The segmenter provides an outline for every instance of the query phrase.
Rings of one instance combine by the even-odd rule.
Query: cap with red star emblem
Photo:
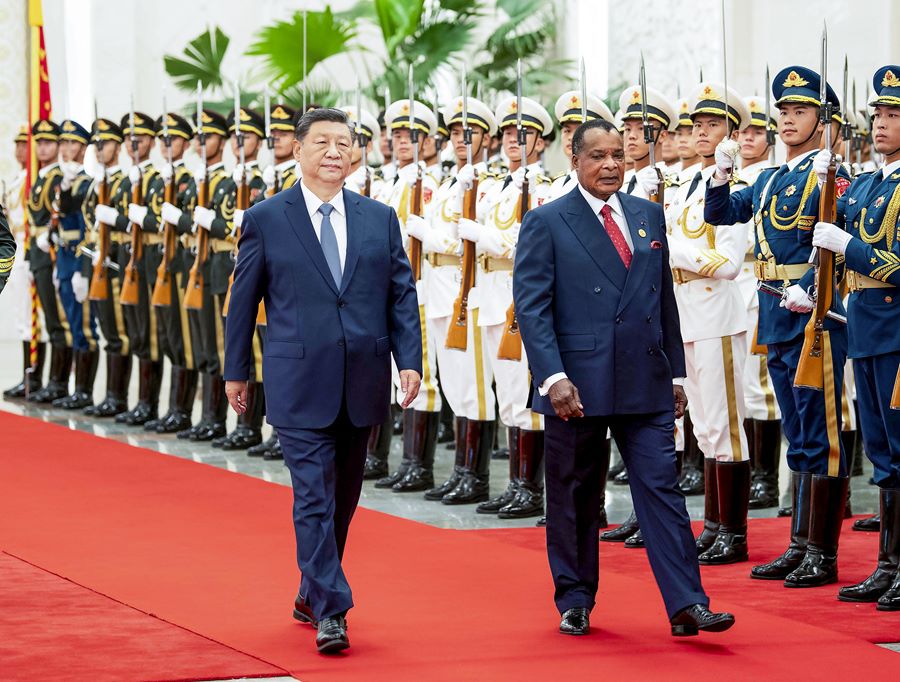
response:
[[[522,126],[537,129],[542,137],[549,135],[553,132],[553,125],[550,115],[542,105],[535,100],[524,96],[522,100]],[[515,97],[508,97],[498,104],[496,115],[501,130],[507,127],[517,125],[517,101]]]
[[[581,93],[577,91],[568,91],[559,97],[555,104],[554,111],[557,121],[561,124],[569,122],[583,123]],[[588,92],[585,108],[587,120],[602,118],[611,124],[615,122],[613,114],[601,99]]]
[[[487,105],[475,98],[467,97],[466,104],[468,125],[483,128],[492,137],[496,131],[497,127],[496,120],[493,113]],[[453,97],[452,103],[443,110],[443,116],[448,126],[463,122],[462,113],[462,96]]]
[[[900,66],[894,65],[887,65],[875,72],[873,79],[873,85],[876,96],[873,100],[869,102],[869,106],[883,106],[900,107]]]
[[[662,124],[663,129],[674,130],[678,124],[678,120],[670,102],[663,94],[652,88],[646,87],[648,117],[652,120]],[[619,100],[619,105],[622,111],[623,120],[642,118],[642,104],[641,89],[639,85],[631,85],[623,90]]]
[[[400,129],[415,129],[428,135],[433,135],[437,132],[438,121],[430,108],[421,102],[413,101],[412,114],[411,116],[410,103],[408,99],[402,99],[391,104],[385,112],[385,126],[391,130]]]
[[[702,83],[697,87],[689,98],[692,119],[699,114],[704,114],[726,117],[726,99],[727,101],[727,116],[734,128],[740,130],[749,125],[751,118],[750,112],[740,95],[732,88],[727,88],[727,99],[725,86],[717,83]]]

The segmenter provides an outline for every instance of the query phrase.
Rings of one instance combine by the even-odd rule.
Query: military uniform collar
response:
[[[147,169],[152,163],[151,159],[149,158],[138,164],[138,168],[142,170],[142,171]]]
[[[252,169],[258,167],[258,161],[254,159],[250,161],[246,161],[245,166],[246,169]]]
[[[212,173],[224,168],[224,163],[221,161],[207,167],[207,173]]]
[[[883,177],[886,179],[891,175],[900,171],[900,160],[897,160],[888,165],[884,166],[882,170],[883,172]]]
[[[59,167],[59,162],[55,162],[51,164],[44,167],[39,170],[38,174],[40,178],[43,178],[55,168]]]
[[[293,158],[288,160],[280,163],[275,166],[275,170],[278,172],[283,172],[287,170],[292,169],[296,164],[296,162]]]
[[[789,172],[793,171],[801,164],[805,161],[809,159],[816,154],[817,154],[819,150],[813,150],[805,154],[802,154],[787,162],[786,163]]]
[[[772,167],[772,164],[767,160],[766,160],[740,168],[739,171],[742,177],[747,175],[751,175],[758,172]]]
[[[120,170],[120,166],[121,165],[117,164],[115,165],[106,167],[106,171],[107,175],[113,175],[119,172]]]

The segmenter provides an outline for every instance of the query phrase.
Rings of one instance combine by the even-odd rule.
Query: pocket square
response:
[[[650,242],[650,248],[653,249],[662,249],[662,244],[660,241],[654,240]]]
[[[855,198],[851,197],[848,200],[848,204],[850,204],[851,205],[856,203],[857,201]]]

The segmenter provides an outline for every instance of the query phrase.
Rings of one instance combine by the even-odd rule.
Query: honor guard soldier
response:
[[[845,255],[850,295],[848,309],[849,354],[853,360],[863,436],[867,454],[873,465],[873,477],[880,494],[880,537],[876,570],[859,584],[840,588],[838,599],[851,602],[877,602],[877,610],[900,611],[900,378],[900,242],[898,236],[900,205],[900,66],[890,65],[877,70],[873,79],[875,97],[869,104],[874,110],[872,128],[875,151],[884,156],[881,170],[857,176],[850,188],[838,202],[835,224],[820,222],[815,225],[812,245]],[[827,168],[827,160],[821,152],[814,164],[817,169]]]
[[[524,212],[549,200],[551,181],[543,172],[539,161],[554,127],[549,113],[535,100],[525,97],[508,97],[500,103],[495,114],[510,170],[488,204],[483,224],[472,220],[460,220],[459,237],[476,243],[480,258],[476,290],[470,294],[469,308],[478,310],[478,324],[484,337],[494,376],[500,421],[513,430],[510,451],[511,463],[518,455],[518,467],[511,474],[507,489],[499,497],[489,500],[489,467],[495,423],[469,420],[466,464],[459,485],[441,499],[444,504],[464,504],[482,502],[476,509],[479,513],[498,513],[504,518],[540,516],[543,512],[543,417],[529,408],[531,379],[515,316],[512,294],[513,264],[519,229]]]
[[[349,189],[365,196],[375,197],[379,195],[383,188],[384,182],[376,173],[375,169],[368,163],[373,157],[375,140],[380,138],[381,130],[374,115],[362,108],[358,116],[356,106],[342,106],[338,107],[349,116],[354,126],[358,126],[358,134],[354,139],[354,146],[351,157],[351,171],[345,182],[345,186]],[[364,156],[363,151],[364,147],[367,165],[363,165]]]
[[[16,246],[16,242],[8,223],[3,205],[0,202],[0,294],[5,287],[15,260]]]
[[[83,164],[85,152],[90,140],[90,133],[76,121],[66,120],[61,123],[60,145],[63,162],[60,167],[63,173],[57,207],[59,218],[59,231],[55,234],[57,291],[71,332],[75,369],[75,388],[72,394],[54,401],[51,405],[64,409],[82,409],[93,405],[93,389],[99,361],[98,337],[88,298],[89,282],[83,271],[86,258],[79,252],[86,235],[86,225],[82,210],[92,179],[86,172]]]
[[[130,195],[126,210],[118,215],[114,229],[123,235],[123,243],[119,250],[119,263],[122,286],[119,299],[129,340],[131,354],[138,360],[138,401],[134,408],[116,416],[116,422],[139,427],[157,417],[162,373],[162,365],[158,352],[155,312],[150,305],[151,283],[148,279],[145,248],[159,241],[157,215],[150,215],[144,200],[150,181],[158,172],[153,166],[149,156],[156,139],[155,121],[142,112],[132,112],[122,117],[120,126],[123,130],[126,152],[133,162],[122,189]],[[98,206],[98,212],[107,212]]]
[[[478,323],[477,309],[470,309],[471,292],[478,282],[474,243],[461,248],[458,226],[461,219],[484,221],[488,200],[498,185],[497,178],[488,172],[483,160],[483,152],[497,128],[493,112],[480,100],[459,95],[444,109],[442,118],[447,122],[450,142],[456,161],[454,172],[444,180],[438,191],[430,230],[422,233],[424,253],[431,266],[425,317],[435,329],[437,358],[444,394],[455,417],[455,455],[454,466],[448,479],[425,493],[425,500],[439,501],[459,485],[466,464],[468,427],[474,421],[473,438],[483,422],[494,422],[495,404],[491,383],[492,372],[489,351]],[[517,442],[510,438],[510,454],[514,455]],[[468,257],[460,258],[460,252],[468,253]],[[477,439],[472,441],[473,447],[479,445]]]
[[[689,104],[687,99],[680,99],[676,101],[677,123],[671,137],[674,137],[679,161],[677,166],[673,167],[672,172],[677,173],[679,183],[690,182],[700,167],[700,157],[695,148],[693,138],[693,123]]]
[[[787,147],[787,161],[781,168],[761,172],[753,186],[729,194],[729,177],[734,164],[734,152],[723,144],[716,152],[717,170],[707,185],[705,219],[712,225],[728,225],[756,220],[756,275],[762,284],[782,293],[781,298],[759,291],[758,343],[767,345],[769,372],[782,413],[783,430],[789,444],[787,460],[792,473],[793,501],[791,539],[787,551],[770,563],[754,567],[750,575],[756,579],[782,580],[787,587],[814,587],[837,580],[837,549],[849,481],[845,456],[840,438],[842,380],[847,351],[846,326],[828,317],[823,320],[821,360],[826,391],[794,385],[799,366],[806,362],[810,351],[804,351],[804,331],[816,306],[809,294],[817,275],[810,262],[813,227],[818,220],[820,192],[813,163],[827,119],[820,119],[820,111],[840,106],[831,86],[826,86],[825,106],[820,95],[821,76],[807,68],[796,66],[784,69],[775,77],[772,88],[779,114],[779,135]],[[845,170],[838,168],[834,194],[839,197],[850,184]],[[839,315],[844,309],[835,293],[834,306]]]
[[[114,229],[121,212],[126,214],[129,201],[128,185],[118,161],[124,135],[119,125],[109,119],[99,118],[93,123],[91,136],[100,170],[99,177],[95,178],[82,205],[82,211],[86,225],[94,227],[88,238],[94,253],[90,269],[91,283],[89,297],[105,343],[107,382],[106,396],[99,405],[85,408],[84,413],[89,416],[113,417],[127,410],[128,389],[132,368],[130,346],[120,305],[121,279],[123,273],[118,264],[127,234]]]
[[[27,200],[27,219],[29,223],[31,243],[28,253],[28,259],[44,318],[51,346],[51,362],[47,386],[28,396],[30,402],[49,403],[68,394],[68,384],[72,361],[71,337],[69,328],[60,307],[53,281],[54,262],[52,254],[51,229],[56,232],[58,219],[54,206],[62,172],[58,165],[60,127],[52,120],[41,119],[32,127],[32,137],[36,150],[36,157],[39,169]]]
[[[200,186],[205,186],[206,206],[196,203],[191,214],[192,228],[188,242],[191,264],[184,304],[188,306],[192,343],[198,350],[198,369],[202,374],[202,410],[200,422],[189,429],[178,433],[179,438],[194,441],[208,441],[226,435],[227,403],[221,371],[224,351],[223,302],[233,264],[231,252],[234,245],[229,238],[232,230],[236,196],[235,185],[222,160],[227,136],[227,126],[225,118],[215,111],[204,109],[200,115],[198,143],[204,145],[206,164],[195,172],[194,180],[200,194]],[[196,302],[189,300],[192,295],[198,296]],[[191,281],[197,289],[193,292]],[[207,234],[201,238],[201,230]]]
[[[443,181],[444,171],[441,156],[450,135],[443,117],[442,113],[435,108],[435,112],[437,123],[436,130],[434,134],[427,136],[424,144],[422,161],[425,163],[425,172],[432,176],[439,184]]]
[[[171,364],[170,389],[167,412],[159,417],[144,424],[144,430],[160,433],[175,433],[189,429],[198,380],[197,363],[195,351],[190,335],[187,310],[183,307],[183,291],[187,280],[186,253],[181,241],[185,233],[189,233],[190,225],[182,218],[190,215],[197,194],[192,176],[182,159],[194,135],[193,127],[186,119],[177,114],[166,112],[156,122],[158,145],[163,161],[158,173],[151,179],[147,193],[147,204],[154,216],[158,214],[155,232],[160,235],[160,242],[148,250],[147,260],[148,272],[153,270],[155,280],[151,301],[156,314],[160,355],[168,358]]]
[[[576,185],[576,174],[572,164],[572,138],[576,129],[585,121],[582,111],[581,93],[573,90],[562,94],[555,103],[554,112],[561,131],[561,139],[564,156],[569,160],[569,171],[554,179],[550,191],[550,200],[556,199],[571,190]],[[588,94],[585,106],[586,121],[601,118],[614,124],[613,114],[601,99],[592,94]]]
[[[626,156],[634,162],[633,169],[625,173],[623,186],[626,193],[647,199],[657,184],[657,170],[665,180],[667,187],[677,184],[677,178],[668,172],[661,155],[662,142],[678,124],[670,103],[662,94],[651,88],[646,88],[648,118],[653,131],[654,155],[656,159],[656,171],[650,166],[650,144],[645,141],[642,118],[641,85],[631,85],[620,94],[619,105],[622,111],[623,129]]]
[[[263,118],[258,112],[247,108],[239,108],[240,125],[239,130],[243,139],[238,138],[234,111],[230,111],[227,120],[232,152],[238,161],[232,173],[236,196],[238,192],[246,192],[248,209],[259,196],[264,196],[266,188],[257,160],[262,141],[265,137],[265,126]],[[236,427],[230,434],[214,439],[211,444],[215,447],[227,450],[246,450],[263,442],[261,432],[264,408],[264,396],[262,380],[262,335],[258,328],[252,347],[254,362],[254,378],[248,382],[247,410],[238,417]],[[244,209],[236,209],[233,220],[235,231],[240,229]],[[236,258],[236,236],[232,241],[235,246],[231,253],[232,259],[230,277]],[[243,168],[240,162],[243,153]]]
[[[754,266],[755,260],[755,226],[752,222],[749,226],[747,256],[737,279],[746,305],[749,349],[744,369],[744,396],[746,411],[745,430],[747,434],[752,468],[749,509],[777,508],[779,492],[779,465],[782,443],[781,414],[768,371],[765,347],[757,342],[759,307]],[[777,124],[763,97],[744,97],[744,103],[750,112],[751,120],[749,125],[739,132],[740,156],[739,179],[752,187],[762,171],[772,168],[771,156]]]
[[[20,399],[26,397],[26,386],[28,393],[36,393],[42,386],[43,365],[46,346],[46,333],[39,307],[37,326],[37,355],[35,367],[31,372],[31,343],[32,333],[30,284],[28,280],[29,265],[25,258],[24,248],[26,199],[25,192],[26,167],[28,158],[28,127],[23,125],[14,139],[16,160],[20,166],[20,170],[11,182],[4,185],[4,195],[0,201],[4,207],[8,223],[17,245],[16,259],[12,262],[5,294],[8,299],[12,298],[15,312],[16,337],[22,341],[23,353],[23,378],[21,382],[3,392],[4,399]]]
[[[427,137],[436,134],[437,121],[432,111],[421,102],[404,99],[391,104],[385,112],[385,124],[391,133],[393,153],[399,169],[393,183],[387,183],[378,198],[396,211],[411,260],[416,261],[414,249],[422,246],[420,237],[430,229],[430,220],[435,207],[434,199],[438,188],[437,180],[426,172],[422,159]],[[417,397],[403,413],[403,457],[398,470],[374,483],[377,488],[390,488],[404,480],[404,487],[411,486],[419,490],[433,487],[433,465],[441,406],[441,399],[437,376],[436,346],[439,341],[434,328],[425,315],[432,265],[422,258],[420,263],[412,263],[413,273],[419,273],[417,288],[422,323],[423,367],[422,383]],[[397,386],[395,400],[399,405],[405,396]],[[395,372],[395,385],[399,382]]]
[[[747,560],[747,517],[750,480],[749,452],[743,426],[744,414],[743,373],[747,347],[746,309],[737,277],[744,263],[749,226],[712,226],[703,221],[704,186],[715,171],[715,152],[718,144],[749,124],[750,115],[737,92],[718,83],[700,83],[688,101],[694,126],[693,143],[702,165],[693,178],[673,191],[669,211],[669,250],[686,360],[685,390],[690,403],[693,431],[703,455],[706,504],[704,530],[696,542],[701,564],[727,564]]]

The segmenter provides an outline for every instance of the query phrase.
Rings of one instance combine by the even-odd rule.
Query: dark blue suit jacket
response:
[[[663,210],[659,205],[621,192],[617,193],[635,246],[631,267],[627,270],[606,231],[576,186],[566,195],[527,213],[519,234],[514,274],[515,307],[533,379],[533,409],[548,416],[556,414],[548,397],[540,397],[537,387],[551,375],[564,371],[579,390],[586,417],[674,410],[672,378],[685,376],[684,353],[670,267]]]
[[[244,217],[226,326],[224,379],[247,380],[251,365],[251,345],[259,301],[264,298],[268,324],[263,356],[263,376],[268,420],[271,425],[298,428],[325,428],[334,422],[344,400],[352,423],[361,427],[383,422],[388,416],[391,388],[391,351],[399,369],[422,371],[421,331],[415,285],[403,245],[397,216],[392,208],[344,189],[343,196],[347,217],[348,244],[341,288],[336,287],[315,233],[299,183],[247,210]]]

